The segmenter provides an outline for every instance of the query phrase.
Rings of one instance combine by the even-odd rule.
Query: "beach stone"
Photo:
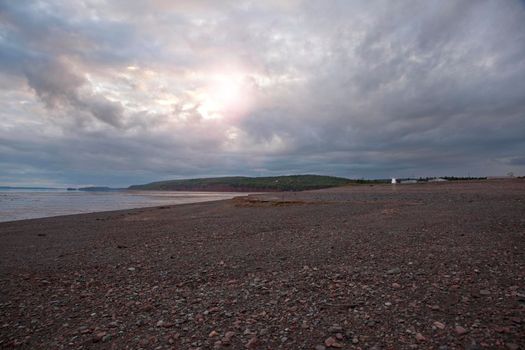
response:
[[[235,332],[231,331],[227,331],[229,332],[226,332],[222,340],[222,343],[225,344],[230,344],[231,342],[232,337],[235,335]]]
[[[96,333],[93,337],[93,342],[99,342],[105,337],[107,333],[105,332],[100,332]]]
[[[326,339],[325,339],[324,343],[326,347],[332,347],[332,345],[336,343],[336,339],[334,337],[330,337]]]
[[[335,324],[333,325],[327,330],[331,333],[335,333],[342,332],[343,330],[343,328],[339,325]]]
[[[462,335],[467,333],[467,330],[463,327],[458,325],[458,326],[455,327],[455,331],[458,335]]]
[[[401,269],[397,267],[395,268],[393,268],[387,271],[386,273],[389,274],[397,274],[401,273]]]
[[[257,347],[258,343],[258,338],[254,336],[249,340],[245,346],[245,347],[249,349],[253,349]]]
[[[465,350],[480,350],[482,349],[474,340],[473,342],[465,347]]]
[[[323,345],[316,345],[314,348],[314,350],[326,350],[326,347]]]
[[[445,324],[442,323],[438,321],[436,321],[432,324],[437,328],[440,329],[444,329],[446,327]]]
[[[496,332],[501,333],[510,333],[512,332],[510,327],[505,327],[495,326],[494,329]]]
[[[418,341],[426,341],[426,337],[424,336],[420,333],[416,333],[416,335],[415,336]]]

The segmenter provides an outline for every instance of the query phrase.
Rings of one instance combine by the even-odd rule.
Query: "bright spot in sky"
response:
[[[244,76],[240,73],[217,73],[209,75],[207,85],[199,96],[200,101],[198,110],[204,119],[216,119],[223,118],[245,112],[248,106],[247,103],[249,100],[249,92],[245,85]]]

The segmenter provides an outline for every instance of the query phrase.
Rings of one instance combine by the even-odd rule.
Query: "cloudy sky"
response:
[[[517,0],[309,1],[84,0],[28,1],[0,0],[0,185],[126,185],[164,179],[224,175],[266,175],[312,173],[361,178],[443,175],[471,176],[501,174],[511,171],[525,176],[525,3]]]

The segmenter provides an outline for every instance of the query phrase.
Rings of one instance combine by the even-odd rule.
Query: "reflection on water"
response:
[[[94,212],[157,206],[162,205],[192,203],[233,198],[237,196],[247,195],[243,193],[195,192],[155,191],[130,191],[108,192],[93,192],[49,190],[14,191],[0,191],[0,221],[7,221],[63,215]]]

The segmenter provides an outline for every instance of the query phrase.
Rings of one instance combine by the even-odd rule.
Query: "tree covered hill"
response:
[[[318,189],[348,185],[357,181],[339,177],[312,175],[292,175],[290,176],[260,177],[244,177],[240,176],[230,177],[202,178],[192,179],[174,180],[154,182],[147,184],[130,186],[128,190],[153,190],[176,191],[234,191],[245,192],[268,191],[296,191]]]

